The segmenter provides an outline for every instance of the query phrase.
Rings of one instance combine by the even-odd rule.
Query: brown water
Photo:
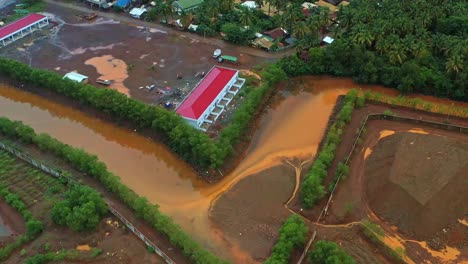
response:
[[[90,65],[95,67],[97,71],[101,76],[99,78],[112,81],[109,87],[113,88],[122,93],[128,96],[129,94],[129,90],[123,83],[126,78],[128,78],[127,65],[123,60],[117,59],[110,55],[103,55],[105,56],[91,58],[85,61],[85,65]]]
[[[164,146],[129,130],[123,129],[68,107],[49,101],[44,98],[4,85],[0,85],[0,115],[16,120],[20,120],[33,127],[36,131],[48,133],[61,141],[76,147],[80,147],[97,156],[108,165],[109,170],[121,177],[124,183],[139,194],[147,197],[151,202],[159,204],[162,211],[170,215],[191,234],[216,253],[234,260],[245,259],[245,253],[236,246],[230,246],[226,244],[222,234],[213,232],[208,216],[210,207],[217,197],[243,178],[279,164],[286,158],[309,158],[314,155],[337,97],[358,85],[347,79],[336,79],[328,77],[307,77],[298,83],[292,92],[295,96],[285,93],[284,98],[276,102],[263,118],[244,159],[234,171],[217,184],[210,185],[197,178],[193,170],[185,163],[181,161]],[[381,92],[390,93],[385,89],[377,86],[367,87]]]

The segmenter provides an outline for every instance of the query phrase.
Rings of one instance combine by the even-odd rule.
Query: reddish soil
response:
[[[0,224],[9,229],[11,233],[9,236],[3,237],[0,236],[0,247],[3,247],[5,244],[10,242],[20,234],[24,233],[26,229],[25,228],[25,224],[23,218],[20,213],[18,213],[15,209],[10,206],[2,199],[0,199]]]
[[[252,256],[255,261],[263,261],[270,255],[272,247],[276,241],[278,236],[278,231],[282,224],[290,213],[283,205],[288,199],[294,188],[294,170],[288,166],[284,165],[275,167],[245,178],[232,187],[215,201],[210,213],[210,217],[214,224],[215,228],[221,229],[226,237],[233,240]],[[245,263],[251,262],[247,259]]]
[[[468,210],[468,193],[466,182],[468,175],[468,135],[464,135],[463,139],[451,138],[443,136],[427,135],[401,132],[394,135],[383,138],[375,145],[374,149],[365,162],[364,178],[366,182],[365,191],[370,206],[382,220],[386,221],[398,227],[399,231],[406,236],[420,240],[429,240],[438,232],[461,219]],[[354,172],[350,177],[355,176]]]
[[[445,256],[437,256],[437,251],[449,246],[461,251],[457,254],[447,253],[455,262],[468,257],[466,227],[456,221],[463,218],[468,208],[462,203],[468,199],[465,183],[467,167],[467,149],[468,135],[420,125],[383,120],[373,120],[368,122],[364,136],[351,158],[350,173],[335,192],[327,215],[321,222],[329,223],[331,228],[342,223],[347,223],[369,217],[392,236],[401,237],[401,245],[405,248],[407,256],[417,263],[425,261],[439,262],[447,260]],[[379,104],[371,104],[354,112],[352,121],[347,128],[326,182],[330,183],[336,170],[338,162],[343,161],[349,153],[360,126],[367,115],[373,113],[381,113],[391,107]],[[468,126],[468,120],[427,113],[404,108],[391,108],[392,112],[399,116],[441,122],[448,122],[463,126]],[[312,210],[306,210],[302,213],[314,222],[326,202],[326,198]],[[396,131],[396,135],[387,137],[379,141],[380,133],[386,130]],[[404,133],[411,130],[417,132],[424,131],[430,135],[408,133]],[[427,241],[427,246],[411,239]],[[293,207],[296,211],[300,208],[297,200]],[[427,202],[422,205],[417,199]],[[370,162],[365,162],[364,155]],[[362,263],[372,263],[363,260]]]
[[[142,263],[157,264],[166,263],[155,254],[149,253],[144,244],[128,230],[123,227],[122,223],[118,222],[118,227],[111,226],[105,222],[110,219],[113,223],[117,222],[115,218],[104,218],[96,230],[92,232],[74,232],[67,228],[63,227],[58,227],[49,223],[46,227],[46,230],[38,238],[22,247],[27,252],[26,256],[30,256],[41,253],[45,253],[44,247],[47,242],[50,246],[50,252],[54,252],[63,249],[75,249],[80,245],[88,245],[93,248],[96,247],[102,250],[102,254],[96,258],[86,258],[86,260],[66,261],[56,263],[93,263],[120,264],[131,263],[138,264]],[[12,264],[21,263],[26,258],[20,255],[18,250],[3,263],[11,263]],[[83,255],[88,254],[87,251],[83,251]]]

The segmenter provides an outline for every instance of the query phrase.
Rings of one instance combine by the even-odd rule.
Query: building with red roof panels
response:
[[[215,121],[219,117],[226,107],[241,88],[245,82],[245,79],[239,78],[237,70],[216,66],[215,65],[177,107],[176,112],[196,128],[206,131],[206,128]]]
[[[2,44],[0,47],[3,47],[13,42],[18,39],[23,37],[31,33],[36,30],[48,25],[49,23],[47,17],[39,14],[34,13],[26,16],[15,21],[0,28],[0,43]]]

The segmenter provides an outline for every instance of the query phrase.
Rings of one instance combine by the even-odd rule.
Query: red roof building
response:
[[[244,79],[238,78],[238,70],[215,66],[208,73],[198,84],[176,109],[176,113],[180,115],[195,127],[200,128],[203,123],[206,122],[210,123],[209,116],[212,115],[211,121],[215,121],[226,105],[231,101],[234,96],[242,86],[245,81]],[[219,111],[215,111],[217,107]]]
[[[0,41],[3,46],[5,46],[14,41],[22,37],[27,35],[32,32],[45,26],[48,25],[48,21],[47,17],[42,15],[33,13],[28,15],[13,22],[5,26],[0,28]]]

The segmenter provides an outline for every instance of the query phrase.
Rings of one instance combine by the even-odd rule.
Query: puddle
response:
[[[105,55],[100,57],[96,57],[89,59],[85,62],[86,65],[90,65],[95,67],[97,71],[101,76],[98,78],[109,80],[111,80],[111,83],[109,87],[116,89],[117,91],[128,96],[129,94],[129,89],[122,83],[128,76],[127,68],[127,64],[123,60],[117,59],[109,55]]]

